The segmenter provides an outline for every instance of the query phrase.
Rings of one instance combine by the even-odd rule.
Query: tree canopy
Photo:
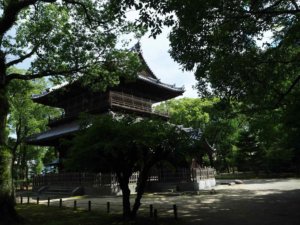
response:
[[[300,93],[299,52],[300,5],[299,1],[289,0],[244,0],[230,1],[218,0],[214,1],[198,0],[183,1],[177,0],[150,1],[142,0],[138,1],[116,0],[120,5],[127,5],[138,10],[140,16],[136,23],[151,27],[153,37],[161,31],[164,25],[173,27],[169,36],[171,49],[170,54],[185,70],[193,71],[197,80],[196,87],[201,97],[217,97],[232,110],[226,110],[227,116],[232,118],[245,115],[252,128],[250,130],[264,138],[263,144],[268,148],[272,145],[294,152],[293,161],[299,163],[299,142],[296,137],[300,135],[299,121],[293,115],[299,114],[300,110],[298,97]]]
[[[297,84],[300,80],[299,71],[299,46],[297,42],[299,33],[299,4],[295,1],[244,1],[234,1],[188,1],[179,9],[175,10],[178,20],[170,36],[172,49],[171,54],[175,60],[182,64],[188,70],[196,69],[195,75],[198,81],[198,92],[205,94],[212,93],[223,98],[232,99],[244,104],[246,110],[258,110],[273,109],[287,105],[294,101],[294,95],[297,91]]]
[[[147,119],[138,119],[134,117],[119,115],[113,116],[99,116],[92,119],[84,120],[82,130],[74,139],[71,144],[72,150],[69,159],[69,166],[72,170],[77,169],[81,171],[106,172],[111,172],[115,173],[121,188],[123,196],[123,213],[126,218],[134,218],[140,205],[140,203],[150,171],[157,163],[165,160],[173,161],[185,156],[188,152],[188,147],[192,146],[192,141],[186,133],[178,127],[162,121]],[[139,172],[136,191],[137,195],[134,204],[131,210],[130,200],[129,179],[134,172]]]
[[[183,2],[179,0],[148,1],[144,0],[137,1],[115,0],[122,7],[121,14],[125,15],[125,11],[128,7],[138,10],[140,16],[135,23],[150,27],[152,36],[158,35],[165,25],[173,27],[170,34],[171,56],[187,70],[195,71],[195,75],[198,82],[197,88],[201,95],[215,95],[223,98],[232,99],[244,104],[246,109],[251,110],[272,109],[285,106],[294,101],[294,98],[300,78],[299,73],[299,21],[300,5],[298,1],[290,0],[259,0],[254,1],[244,0],[230,1],[218,0],[214,1],[194,0]]]
[[[181,124],[187,127],[200,128],[202,133],[202,137],[193,153],[195,157],[200,165],[214,165],[218,171],[228,170],[235,165],[232,163],[234,159],[233,153],[241,131],[244,124],[241,117],[237,117],[233,118],[229,116],[227,105],[218,98],[199,98],[195,99],[189,98],[183,98],[181,99],[176,99],[168,101],[157,106],[155,109],[159,111],[164,110],[169,112],[170,116],[170,121],[176,124]],[[216,150],[212,153],[212,149],[207,149],[207,142]],[[216,156],[215,160],[212,159],[214,154]],[[208,155],[210,163],[206,160]]]
[[[292,171],[296,172],[299,158],[298,140],[294,135],[298,132],[297,128],[290,132],[288,129],[299,126],[296,124],[291,124],[288,126],[280,121],[282,117],[282,110],[273,112],[268,114],[254,115],[232,114],[236,109],[234,108],[236,104],[228,105],[228,102],[216,98],[212,99],[193,99],[183,98],[168,101],[157,106],[155,110],[162,111],[168,111],[170,114],[170,121],[176,124],[180,124],[202,129],[202,137],[206,138],[210,144],[214,147],[214,156],[213,164],[219,172],[233,172],[237,169],[239,171],[252,171],[258,173],[261,171],[268,172],[285,172]],[[205,156],[209,154],[203,146],[199,145],[194,153],[194,157],[202,164],[208,163]]]

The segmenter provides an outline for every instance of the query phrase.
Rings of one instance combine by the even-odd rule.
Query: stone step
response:
[[[44,196],[72,196],[72,192],[56,192],[48,191],[50,192],[47,191],[42,193]]]
[[[41,187],[38,191],[39,194],[46,195],[64,195],[68,196],[77,195],[82,195],[83,193],[83,189],[80,187],[67,187],[49,186],[43,186],[45,187]]]
[[[54,192],[71,192],[76,188],[67,188],[63,189],[55,188],[56,189],[52,188],[49,188],[44,191],[50,192],[48,191]]]

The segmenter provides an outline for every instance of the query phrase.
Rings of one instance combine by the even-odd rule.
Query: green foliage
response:
[[[228,101],[239,103],[235,111],[239,114],[245,114],[252,134],[256,135],[261,149],[272,152],[277,155],[276,151],[286,152],[287,157],[282,160],[282,165],[288,165],[284,159],[288,159],[290,165],[295,165],[295,162],[299,163],[299,138],[299,122],[293,115],[299,114],[298,97],[300,93],[299,84],[300,79],[299,70],[299,58],[300,49],[298,41],[300,24],[298,15],[300,6],[298,1],[243,1],[194,1],[186,2],[179,6],[179,1],[173,1],[169,7],[173,8],[178,20],[171,33],[170,38],[172,48],[171,53],[172,57],[188,70],[195,70],[195,76],[198,81],[197,88],[202,95],[210,96],[212,94]],[[270,38],[263,37],[272,34]]]
[[[138,57],[129,51],[117,49],[117,40],[122,34],[135,33],[138,37],[145,29],[137,29],[115,13],[115,9],[106,1],[87,0],[83,1],[64,0],[60,1],[38,0],[23,1],[9,0],[0,2],[0,121],[0,147],[7,146],[7,118],[9,113],[11,117],[15,117],[13,112],[9,112],[8,99],[8,87],[12,95],[10,99],[11,104],[19,105],[26,104],[26,100],[15,103],[13,95],[22,93],[22,87],[13,83],[14,80],[22,80],[26,81],[48,76],[52,82],[57,83],[64,81],[71,81],[79,77],[91,85],[96,78],[102,82],[101,90],[108,86],[118,84],[120,76],[134,77],[140,68]],[[13,205],[8,205],[5,200],[8,196],[1,199],[3,190],[0,189],[0,223],[4,222],[3,218],[15,220]],[[30,133],[34,130],[26,131],[32,127],[37,131],[41,126],[30,119],[26,120],[27,126],[20,126],[19,133]],[[30,61],[30,66],[26,72],[11,69],[26,60]],[[25,115],[18,118],[28,118],[32,115],[38,118],[40,114],[40,110],[28,111],[19,109]],[[0,179],[10,179],[0,172]],[[17,129],[17,124],[12,118],[11,122]],[[4,208],[10,209],[5,213]],[[18,139],[16,145],[22,140]]]
[[[249,134],[249,132],[242,132],[239,137],[239,141],[237,144],[237,146],[239,150],[237,153],[236,158],[236,165],[240,172],[241,171],[252,171],[257,172],[262,169],[263,169],[263,165],[265,164],[264,160],[266,160],[265,151],[261,147],[256,139],[256,136]]]
[[[289,99],[289,88],[298,78],[299,63],[297,59],[299,52],[299,48],[297,44],[299,21],[295,14],[297,10],[291,1],[226,1],[195,1],[187,1],[182,5],[177,1],[173,1],[168,8],[175,11],[178,20],[171,33],[170,38],[172,50],[171,54],[175,60],[182,64],[185,69],[196,70],[195,74],[198,81],[198,89],[200,93],[205,94],[212,93],[223,98],[231,98],[243,103],[250,108],[258,108],[255,106],[276,107]],[[272,33],[272,38],[264,40],[263,48],[257,44],[257,39],[262,39],[266,32]],[[293,88],[291,92],[297,91]]]
[[[194,150],[194,156],[199,161],[205,162],[205,155],[210,154],[203,145],[204,139],[207,139],[210,144],[213,145],[216,150],[216,160],[215,165],[218,170],[226,170],[235,166],[235,156],[234,151],[236,151],[236,146],[243,123],[243,119],[239,117],[235,118],[229,117],[233,106],[216,98],[198,99],[182,98],[184,99],[177,99],[168,101],[157,106],[154,110],[160,111],[164,110],[170,112],[170,120],[172,123],[184,125],[186,127],[200,128],[202,131],[202,138]]]
[[[4,147],[5,146],[0,146],[0,172],[3,178],[1,179],[0,180],[0,188],[6,193],[7,193],[11,194],[12,188],[12,183],[10,179],[9,179],[11,175],[11,154],[8,148]]]
[[[170,122],[175,124],[182,125],[186,127],[200,128],[204,130],[206,124],[208,124],[210,120],[210,116],[208,112],[210,107],[219,100],[215,99],[197,99],[187,98],[178,99],[170,100],[160,104],[155,107],[155,111],[162,112],[168,112],[170,115]]]
[[[18,21],[14,27],[15,31],[15,35],[8,33],[4,35],[2,44],[4,48],[8,49],[12,57],[19,58],[25,55],[32,61],[29,69],[23,76],[19,76],[18,79],[22,79],[26,76],[30,79],[43,76],[50,76],[52,81],[56,82],[60,82],[65,79],[70,80],[84,76],[89,84],[93,84],[92,80],[97,77],[103,80],[101,88],[105,88],[109,85],[115,85],[119,80],[119,76],[135,77],[137,71],[141,66],[136,55],[129,51],[117,49],[116,46],[119,38],[122,34],[135,33],[139,36],[140,30],[120,18],[114,14],[113,10],[106,1],[97,1],[89,0],[77,4],[72,1],[54,2],[50,4],[46,4],[42,1],[38,1],[35,7],[30,7],[25,9],[20,12]],[[7,76],[14,74],[9,71],[7,71]]]
[[[293,116],[299,114],[299,97],[300,92],[299,85],[300,80],[299,69],[300,63],[298,59],[300,54],[299,39],[300,31],[299,11],[300,5],[298,1],[288,1],[284,0],[250,1],[246,0],[232,1],[217,0],[213,1],[199,0],[184,1],[178,0],[171,1],[163,0],[158,2],[142,0],[138,1],[116,0],[117,3],[125,5],[121,10],[123,14],[127,7],[139,10],[140,16],[137,23],[150,28],[154,36],[159,33],[164,25],[173,26],[169,36],[171,44],[171,55],[185,70],[194,71],[197,82],[196,86],[201,97],[217,96],[223,102],[227,102],[233,108],[225,112],[227,117],[243,118],[246,122],[243,130],[250,130],[257,140],[261,148],[271,152],[280,149],[294,152],[290,162],[299,171],[299,142],[299,120]],[[231,145],[227,144],[224,149],[229,149]],[[216,115],[220,116],[222,107]]]
[[[123,213],[125,218],[134,218],[139,208],[140,203],[151,168],[161,161],[166,161],[175,162],[182,161],[185,155],[188,154],[187,149],[191,148],[192,142],[186,133],[176,126],[158,120],[144,119],[122,115],[106,116],[100,116],[93,119],[89,119],[83,122],[82,131],[72,140],[71,147],[71,153],[69,156],[69,168],[72,170],[76,169],[82,171],[105,172],[112,172],[116,174],[123,196]],[[135,172],[139,172],[137,184],[137,193],[134,205],[131,210],[129,183],[129,178]]]
[[[41,132],[46,126],[49,117],[52,116],[59,115],[59,110],[44,106],[43,105],[34,103],[31,99],[31,95],[41,93],[46,87],[46,83],[42,81],[40,82],[13,81],[9,87],[9,92],[10,112],[9,121],[10,128],[13,133],[20,132],[16,129],[21,129],[22,136],[23,140],[27,135],[31,135],[35,133]]]
[[[72,169],[86,170],[98,172],[101,171],[121,171],[127,169],[132,173],[140,170],[149,163],[152,165],[161,160],[166,160],[169,156],[185,149],[183,144],[186,137],[179,128],[160,121],[145,119],[141,120],[128,116],[118,116],[114,118],[110,116],[100,116],[87,123],[85,121],[83,129],[76,137],[73,141],[71,159],[74,163],[72,163]]]
[[[44,147],[27,146],[26,142],[26,138],[31,135],[41,132],[46,129],[46,126],[48,122],[48,118],[57,116],[61,113],[59,110],[44,106],[43,105],[34,103],[31,99],[31,95],[39,93],[46,88],[46,84],[43,80],[31,82],[14,80],[11,83],[8,90],[9,94],[10,112],[8,122],[9,130],[10,128],[11,137],[8,143],[13,157],[14,179],[25,179],[29,170],[34,174],[40,173],[42,169],[42,159],[47,151],[48,149]]]

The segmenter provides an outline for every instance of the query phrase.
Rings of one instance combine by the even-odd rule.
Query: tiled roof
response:
[[[77,131],[80,129],[80,125],[75,121],[72,122],[58,126],[46,131],[33,136],[28,137],[27,140],[28,143],[33,142],[37,142],[42,140],[46,140],[72,133]]]

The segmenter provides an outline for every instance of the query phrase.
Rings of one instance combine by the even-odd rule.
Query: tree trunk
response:
[[[24,145],[19,146],[21,147],[21,151],[20,156],[21,154],[20,161],[20,167],[19,165],[20,171],[20,179],[26,179],[26,177],[27,171],[26,171],[28,166],[27,165],[26,154],[27,156],[27,147],[28,146]]]
[[[214,162],[212,153],[208,153],[209,160],[211,168],[212,167],[214,167]]]
[[[123,175],[125,174],[120,175],[117,174],[121,190],[122,190],[123,209],[123,218],[126,219],[131,219],[131,210],[130,197],[129,180],[130,176],[128,175]]]
[[[10,152],[6,146],[7,135],[6,132],[6,124],[9,106],[8,108],[8,101],[6,92],[6,88],[0,85],[0,224],[6,225],[7,224],[13,224],[19,220],[16,212],[14,207],[15,205],[14,193],[13,189],[11,173],[11,156]]]
[[[133,208],[131,214],[131,218],[135,218],[137,214],[139,208],[141,204],[141,200],[145,190],[145,188],[147,181],[150,169],[150,168],[147,167],[142,170],[141,171],[138,178],[137,186],[136,191],[137,189],[137,195],[135,199],[135,204],[134,202]]]

